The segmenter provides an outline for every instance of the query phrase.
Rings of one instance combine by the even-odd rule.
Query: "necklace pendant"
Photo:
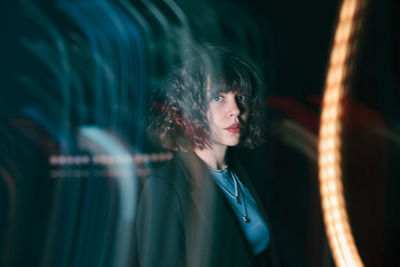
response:
[[[243,216],[243,219],[245,223],[246,223],[250,222],[250,218],[249,220],[248,218]]]

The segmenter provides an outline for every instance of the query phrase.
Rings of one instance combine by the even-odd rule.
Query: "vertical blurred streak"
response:
[[[0,178],[3,178],[4,181],[8,190],[9,200],[9,212],[7,217],[8,219],[6,226],[8,226],[5,232],[6,234],[4,240],[5,247],[3,249],[2,255],[0,255],[1,262],[0,262],[3,266],[9,261],[11,245],[12,241],[12,236],[15,230],[16,210],[17,206],[16,199],[16,186],[12,176],[11,176],[9,172],[0,165]]]
[[[145,0],[141,0],[141,1],[145,6],[153,17],[154,17],[161,27],[162,28],[161,33],[165,35],[166,36],[166,40],[170,39],[168,37],[170,33],[170,27],[169,23],[167,19],[164,15],[152,2],[153,1]],[[168,54],[172,52],[167,43],[162,42],[161,47],[157,47],[157,48],[167,52]],[[170,57],[163,57],[163,58],[167,63],[167,65],[172,65],[173,63],[170,59],[172,58]],[[167,47],[162,47],[162,45],[164,45]],[[151,26],[155,27],[155,24]]]
[[[126,266],[129,261],[130,254],[130,250],[132,247],[132,234],[134,217],[136,212],[137,184],[137,179],[135,175],[135,167],[132,161],[125,163],[117,163],[121,166],[115,166],[120,170],[126,170],[128,175],[121,175],[114,178],[117,185],[119,193],[120,213],[119,217],[117,221],[115,241],[113,265],[116,266]],[[120,156],[127,156],[130,158],[131,152],[118,139],[99,128],[95,127],[82,127],[80,130],[80,138],[93,153],[101,155]]]
[[[170,31],[170,27],[169,23],[167,19],[161,11],[154,5],[152,1],[148,0],[141,0],[141,1],[148,9],[151,14],[156,18],[163,30],[162,32],[167,33],[171,32]]]
[[[137,62],[138,68],[143,77],[139,79],[130,78],[133,80],[138,80],[140,83],[139,87],[143,89],[144,94],[146,94],[148,90],[151,90],[155,83],[153,81],[157,76],[156,68],[158,64],[157,59],[158,47],[159,43],[156,39],[152,26],[146,19],[135,7],[130,1],[126,0],[119,0],[119,2],[125,10],[130,17],[133,24],[137,25],[137,30],[136,34],[137,36],[141,35],[143,40],[143,45],[138,45],[142,51],[138,54],[143,56],[143,58]],[[136,117],[140,118],[143,116],[145,105],[144,101],[140,101],[140,105],[138,108],[142,112]],[[136,144],[143,143],[140,134],[136,139]],[[128,77],[133,77],[132,73],[127,73]],[[135,30],[132,26],[127,30]]]
[[[164,3],[167,5],[183,26],[181,25],[174,25],[168,21],[168,19],[153,2],[149,0],[140,0],[146,7],[162,28],[162,32],[166,37],[158,48],[159,49],[166,52],[165,53],[170,56],[162,56],[162,60],[166,62],[167,67],[171,66],[175,64],[174,57],[176,55],[180,56],[179,52],[180,53],[185,52],[187,44],[192,44],[192,40],[190,30],[185,19],[185,15],[177,5],[170,1],[169,2],[165,1]]]
[[[184,42],[189,40],[190,42],[188,43],[192,43],[191,35],[191,31],[188,20],[184,11],[172,0],[164,0],[164,1],[174,14],[175,14],[179,21],[181,25],[182,26],[178,28],[178,36],[181,37],[177,40],[181,42],[181,44],[180,49],[185,48],[185,44]]]
[[[154,66],[155,68],[156,64],[154,53],[152,53],[156,41],[155,40],[154,34],[151,26],[146,20],[143,16],[135,7],[130,1],[126,0],[119,0],[119,2],[133,21],[133,23],[137,25],[138,29],[143,37],[143,42],[150,51],[147,54],[147,60],[148,64],[147,64],[149,71],[149,79],[155,74]]]
[[[62,35],[54,25],[45,15],[32,1],[22,0],[22,5],[27,15],[31,17],[49,36],[52,40],[55,46],[51,46],[51,49],[56,49],[55,53],[57,54],[52,57],[48,57],[49,49],[42,44],[38,43],[36,44],[30,43],[23,39],[22,41],[30,49],[37,54],[38,58],[48,65],[50,71],[57,77],[63,98],[60,123],[62,131],[67,134],[70,133],[70,117],[71,97],[69,80],[70,74],[70,65],[68,57],[68,52]],[[61,142],[61,147],[62,151],[67,152],[68,150],[68,142]],[[54,59],[60,59],[54,62],[50,62]],[[70,139],[68,135],[66,140]],[[40,92],[45,94],[45,91]]]
[[[123,20],[122,14],[112,5],[105,1],[98,1],[99,7],[104,13],[104,17],[110,22],[108,26],[113,28],[105,41],[105,45],[110,41],[107,39],[111,39],[115,41],[114,48],[111,44],[107,47],[109,58],[108,62],[112,62],[112,68],[115,72],[115,76],[117,80],[115,86],[111,92],[115,93],[115,102],[112,101],[110,104],[122,105],[124,107],[128,106],[124,102],[128,100],[129,94],[127,94],[129,89],[135,90],[137,94],[141,94],[143,87],[134,83],[135,81],[128,78],[133,74],[138,77],[140,77],[141,68],[136,68],[136,64],[129,64],[133,59],[134,57],[132,52],[137,49],[134,42],[130,42],[129,37],[137,38],[134,33],[130,36],[127,29],[125,26],[127,22]],[[115,129],[119,129],[118,125],[122,125],[122,119],[117,112],[111,122],[115,125]],[[138,101],[137,104],[141,105],[143,101]],[[137,110],[142,111],[141,106]],[[139,63],[141,61],[138,55]],[[115,55],[117,55],[117,59],[115,59]]]
[[[177,17],[183,26],[183,27],[185,30],[189,30],[189,24],[185,14],[182,10],[175,2],[176,1],[170,0],[165,0],[163,1],[167,4]]]
[[[146,81],[147,77],[147,60],[145,48],[145,41],[137,26],[133,22],[130,18],[120,12],[111,14],[115,22],[118,26],[119,35],[116,35],[115,38],[118,42],[122,38],[120,53],[120,58],[122,59],[121,68],[121,81],[127,81],[126,84],[121,90],[122,93],[120,97],[121,103],[126,107],[133,108],[129,105],[130,101],[130,96],[129,91],[132,90],[136,93],[135,100],[136,100],[135,105],[134,115],[137,119],[131,123],[136,123],[137,127],[140,128],[140,122],[143,117],[144,111],[144,106],[147,93],[148,90]],[[137,133],[136,138],[135,145],[138,146],[142,143],[142,135]],[[132,118],[132,113],[129,113]],[[128,136],[131,133],[127,132]]]
[[[189,53],[191,53],[194,44],[194,40],[192,36],[192,32],[185,12],[176,4],[174,0],[165,0],[165,2],[178,19],[181,25],[177,30],[176,34],[178,35],[175,37],[178,41],[178,45],[180,53],[182,53],[181,57],[184,58],[191,56]]]
[[[70,178],[59,180],[55,182],[54,194],[49,222],[49,227],[46,233],[45,246],[44,244],[43,253],[40,265],[44,267],[49,266],[56,266],[65,267],[70,266],[71,256],[73,253],[74,240],[76,233],[76,225],[78,220],[80,199],[79,193],[82,188],[81,183],[77,183],[76,179]]]
[[[95,123],[101,124],[101,121],[108,112],[103,112],[101,102],[102,104],[102,99],[109,97],[106,90],[107,86],[103,86],[103,84],[114,80],[113,74],[104,59],[98,39],[101,32],[99,33],[96,27],[98,25],[93,25],[82,7],[87,1],[83,1],[80,3],[76,1],[59,1],[58,5],[77,25],[84,33],[90,44],[90,52],[93,57],[94,73],[91,82],[93,87],[90,89],[94,92],[93,96],[95,99]]]
[[[59,7],[72,19],[88,38],[90,45],[90,52],[94,61],[94,77],[89,80],[94,85],[91,89],[95,99],[95,125],[110,126],[126,136],[131,135],[132,131],[126,126],[139,125],[143,116],[145,99],[147,92],[146,83],[147,73],[146,54],[143,39],[133,20],[117,6],[110,1],[63,1],[59,2]],[[136,145],[141,144],[141,135],[136,133]]]
[[[84,144],[84,148],[89,150],[96,155],[106,155],[116,157],[127,157],[131,158],[131,153],[124,144],[111,134],[95,126],[82,126],[79,131],[79,135],[80,143]],[[123,218],[130,220],[134,219],[135,210],[136,206],[132,204],[135,198],[135,191],[134,181],[136,181],[134,174],[135,174],[135,167],[132,162],[122,162],[116,161],[116,164],[121,164],[116,166],[117,169],[127,169],[129,174],[129,179],[123,179],[124,176],[115,178],[121,183],[128,186],[125,188],[121,188],[123,193],[120,197],[125,200],[121,202],[121,210]]]
[[[68,266],[75,266],[77,267],[91,264],[95,266],[103,266],[105,257],[104,253],[101,253],[106,245],[108,233],[107,234],[108,226],[108,218],[104,218],[95,212],[95,205],[101,203],[102,209],[108,211],[109,207],[103,203],[107,203],[108,199],[104,194],[102,197],[102,201],[97,201],[98,197],[98,192],[96,191],[97,181],[90,179],[87,184],[82,190],[82,199],[79,204],[79,208],[74,211],[80,215],[77,219],[76,223],[77,227],[75,230],[72,250]],[[100,241],[95,239],[94,240],[92,232],[98,230],[103,230],[97,232],[96,237],[101,237]],[[94,223],[94,213],[97,218],[97,224]],[[106,224],[106,226],[101,228],[97,225],[103,225]],[[95,258],[91,257],[96,254]]]
[[[329,243],[332,251],[333,257],[337,266],[364,266],[355,243],[345,205],[345,201],[342,180],[341,137],[342,133],[343,101],[345,97],[350,89],[350,84],[349,79],[351,76],[353,60],[357,45],[357,38],[361,27],[363,16],[363,11],[365,4],[365,0],[344,0],[342,3],[332,49],[329,68],[327,74],[321,116],[319,138],[319,171],[320,191],[324,220]]]
[[[50,38],[51,42],[44,40],[33,42],[26,39],[22,41],[45,65],[58,83],[62,96],[61,102],[52,103],[52,95],[47,93],[41,83],[36,83],[28,78],[21,79],[31,90],[38,89],[48,112],[45,116],[57,116],[61,105],[61,116],[54,119],[55,123],[61,122],[61,133],[56,140],[61,144],[61,154],[68,154],[71,143],[66,141],[74,138],[65,138],[62,134],[70,136],[73,132],[69,125],[74,125],[70,110],[78,104],[79,109],[89,103],[83,103],[84,88],[88,91],[88,95],[95,98],[94,115],[96,124],[111,128],[125,137],[131,135],[133,131],[140,132],[144,101],[147,93],[146,82],[146,58],[143,40],[136,26],[129,17],[109,1],[57,1],[58,6],[76,25],[81,32],[72,32],[71,36],[75,41],[73,48],[67,45],[53,22],[49,20],[41,10],[30,1],[23,1],[26,12]],[[134,171],[131,167],[129,177],[116,177],[122,212],[116,211],[116,218],[110,218],[112,206],[104,206],[103,217],[93,218],[97,213],[93,211],[98,201],[107,202],[107,198],[101,200],[102,192],[107,193],[112,190],[113,183],[107,187],[96,184],[93,180],[83,181],[69,177],[55,182],[55,189],[45,246],[41,266],[79,266],[88,263],[106,265],[106,253],[110,254],[116,260],[110,260],[117,266],[124,266],[128,262],[131,238],[130,233],[132,226],[136,194]],[[102,149],[107,153],[118,147],[120,154],[125,148],[109,136],[98,141],[101,132],[89,137],[108,148]],[[78,63],[85,63],[85,55],[93,60],[92,64],[93,68],[85,69],[81,66],[71,66],[69,60],[70,56],[67,52],[67,48],[73,52],[79,48]],[[28,109],[29,116],[40,122],[50,122],[33,111]],[[136,134],[136,145],[141,146],[141,134]],[[100,226],[91,224],[98,218]],[[47,129],[53,129],[52,124],[48,123]],[[106,230],[93,233],[98,228]],[[95,243],[90,238],[102,241]],[[112,220],[117,222],[116,226],[112,225]],[[113,237],[114,227],[117,234]]]

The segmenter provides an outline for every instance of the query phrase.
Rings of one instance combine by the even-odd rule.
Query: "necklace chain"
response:
[[[229,175],[233,180],[234,183],[235,193],[233,194],[221,184],[220,186],[229,196],[233,198],[238,205],[241,206],[243,205],[242,209],[244,214],[242,215],[240,211],[237,209],[239,213],[242,217],[244,222],[247,223],[251,220],[247,217],[247,210],[246,208],[244,196],[240,189],[240,186],[238,186],[238,183],[234,174],[228,169]],[[240,195],[242,199],[242,203],[240,200]]]
[[[229,176],[233,179],[234,185],[235,193],[233,194],[221,184],[220,187],[230,196],[235,199],[236,203],[239,204],[240,204],[238,188],[238,185],[236,180],[233,176],[229,170],[228,171],[230,175]]]

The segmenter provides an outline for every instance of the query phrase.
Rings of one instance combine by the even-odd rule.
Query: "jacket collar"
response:
[[[201,209],[198,202],[199,198],[198,194],[201,194],[199,189],[209,188],[211,192],[217,194],[213,197],[222,197],[226,203],[228,202],[223,195],[216,183],[206,164],[193,152],[176,152],[175,158],[182,168],[184,172],[185,178],[190,185],[191,189],[190,194],[199,212],[201,213]],[[230,167],[234,169],[242,183],[246,186],[260,208],[261,213],[268,226],[270,233],[271,242],[270,247],[275,251],[272,252],[272,262],[278,262],[274,240],[273,231],[271,228],[271,224],[265,211],[265,208],[260,198],[255,190],[255,188],[244,167],[240,162],[233,157],[231,157],[228,163]],[[199,214],[206,225],[208,223],[207,217],[203,214]],[[241,231],[243,238],[245,234]],[[202,186],[205,182],[206,187]],[[233,210],[231,211],[234,218]]]

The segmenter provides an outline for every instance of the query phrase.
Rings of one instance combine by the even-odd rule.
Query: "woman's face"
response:
[[[212,146],[235,146],[239,144],[240,139],[245,132],[249,113],[249,97],[239,92],[228,92],[226,93],[220,93],[211,100],[207,112],[207,116],[210,133],[210,141]]]

